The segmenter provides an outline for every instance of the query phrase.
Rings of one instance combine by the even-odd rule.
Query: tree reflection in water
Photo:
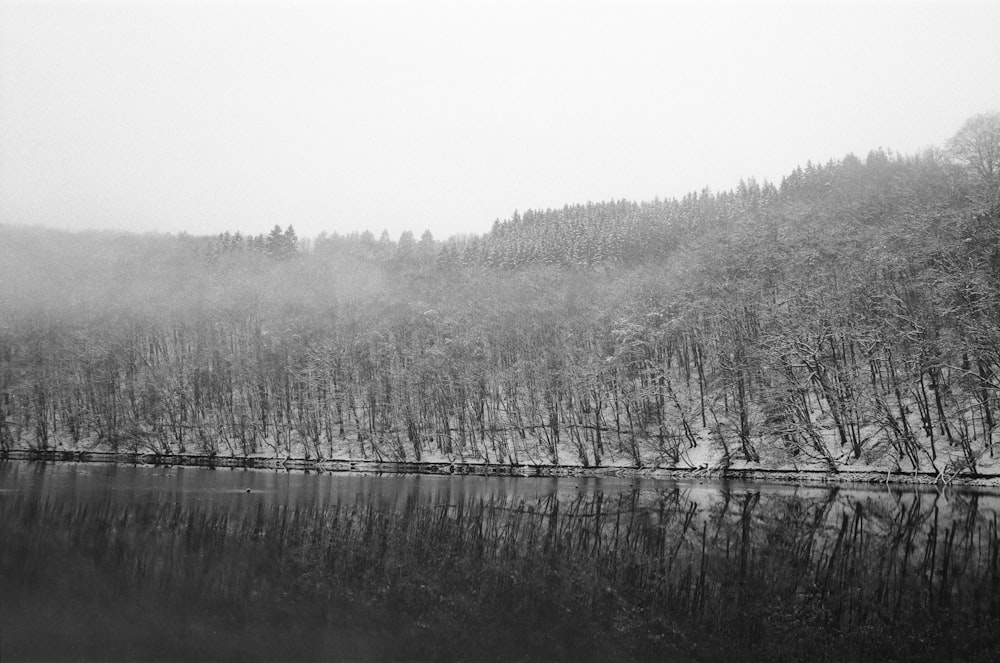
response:
[[[719,486],[717,490],[693,490],[681,486],[655,491],[535,496],[410,496],[395,505],[376,500],[319,505],[96,500],[81,502],[19,493],[0,500],[0,575],[3,660],[385,660],[389,659],[538,660],[1000,660],[1000,576],[995,496],[985,508],[978,494],[860,492],[834,489],[786,490]]]

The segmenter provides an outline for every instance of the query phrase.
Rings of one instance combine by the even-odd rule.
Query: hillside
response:
[[[205,237],[62,232],[0,225],[0,448],[70,448],[282,457],[409,459],[661,467],[822,467],[934,472],[942,478],[1000,472],[994,461],[1000,379],[1000,159],[981,146],[1000,145],[1000,137],[971,120],[947,147],[909,156],[880,152],[797,169],[776,185],[748,180],[732,191],[643,203],[615,201],[516,213],[485,235],[436,240],[430,236],[325,235],[307,243],[277,226],[270,235]]]

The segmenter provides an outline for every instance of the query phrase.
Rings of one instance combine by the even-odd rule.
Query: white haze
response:
[[[778,180],[796,166],[883,147],[906,153],[944,143],[969,115],[1000,108],[1000,3],[822,2],[531,2],[0,2],[0,223],[37,224],[60,228],[209,233],[231,230],[265,232],[275,224],[294,224],[301,236],[359,230],[433,232],[436,237],[488,230],[493,219],[520,210],[599,200],[677,197],[698,189],[732,189],[742,177]]]

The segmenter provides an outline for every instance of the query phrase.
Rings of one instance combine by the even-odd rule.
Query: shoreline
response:
[[[558,478],[563,477],[630,477],[656,479],[701,479],[821,484],[896,484],[1000,488],[1000,476],[979,476],[957,475],[944,482],[941,475],[931,472],[830,471],[825,469],[741,468],[716,469],[702,468],[640,468],[620,466],[586,467],[579,465],[507,464],[458,461],[411,461],[399,462],[364,459],[321,459],[214,456],[193,454],[176,454],[12,449],[0,451],[0,459],[39,462],[66,462],[246,469],[384,474],[411,474],[467,476],[526,477]]]

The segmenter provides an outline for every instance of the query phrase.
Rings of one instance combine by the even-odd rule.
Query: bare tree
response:
[[[948,143],[948,147],[953,156],[969,168],[976,177],[981,188],[977,190],[977,202],[984,202],[989,209],[1000,203],[1000,112],[978,114],[968,119]]]

